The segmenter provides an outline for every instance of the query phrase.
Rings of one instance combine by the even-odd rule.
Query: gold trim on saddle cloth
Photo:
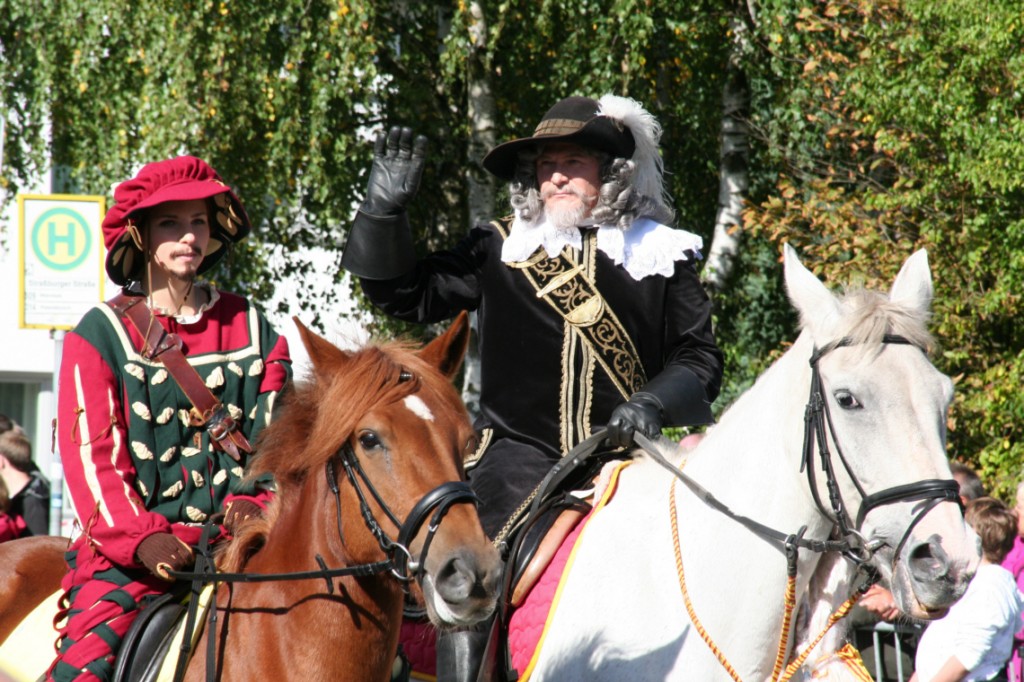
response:
[[[584,264],[575,262],[570,247],[566,247],[558,257],[548,259],[541,246],[537,252],[526,261],[506,264],[521,271],[537,291],[537,297],[544,300],[575,328],[593,351],[598,361],[623,397],[627,399],[646,383],[646,377],[634,344],[614,312],[600,294]],[[493,221],[503,239],[508,237],[508,225],[499,221]],[[583,237],[589,241],[596,241],[596,234],[592,230]]]
[[[632,460],[617,463],[610,473],[607,485],[600,493],[599,498],[595,500],[593,508],[585,518],[579,522],[584,525],[579,531],[563,567],[547,610],[548,614],[529,661],[519,678],[519,682],[529,682],[538,662],[541,651],[549,634],[553,615],[559,606],[564,588],[570,573],[574,565],[582,539],[589,529],[589,523],[612,499],[617,490],[620,474],[627,467],[632,464]],[[529,599],[528,595],[523,599]]]

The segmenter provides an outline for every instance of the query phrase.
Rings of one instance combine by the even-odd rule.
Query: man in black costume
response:
[[[470,483],[481,499],[479,511],[484,528],[493,538],[563,454],[605,425],[611,445],[629,447],[636,431],[653,438],[663,427],[711,423],[710,404],[719,392],[723,360],[712,333],[712,306],[694,267],[703,241],[696,235],[668,226],[675,219],[663,186],[659,122],[634,100],[606,94],[600,100],[572,96],[554,104],[531,135],[496,146],[483,160],[484,168],[509,184],[513,217],[477,226],[454,248],[416,259],[405,208],[418,189],[427,141],[399,127],[377,137],[367,196],[355,217],[341,265],[360,278],[365,295],[384,312],[404,320],[431,324],[465,310],[477,311],[481,368],[479,450],[466,460]],[[439,680],[475,680],[475,673],[442,669],[466,654],[448,637],[439,637]]]

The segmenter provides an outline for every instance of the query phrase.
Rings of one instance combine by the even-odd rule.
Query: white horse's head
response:
[[[945,449],[947,409],[953,394],[952,381],[935,369],[926,356],[932,341],[926,329],[932,295],[932,281],[925,250],[914,253],[903,266],[888,295],[861,291],[837,298],[801,264],[794,250],[785,246],[785,273],[788,292],[802,319],[803,332],[813,343],[812,366],[820,379],[823,417],[808,445],[819,505],[827,515],[836,516],[826,482],[825,466],[832,467],[841,498],[841,521],[864,543],[856,550],[873,564],[889,584],[901,610],[914,617],[929,619],[942,616],[964,592],[980,561],[978,539],[964,521],[957,501]],[[821,454],[821,434],[828,452]]]

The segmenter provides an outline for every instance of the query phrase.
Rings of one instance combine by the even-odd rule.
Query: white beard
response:
[[[581,197],[575,206],[561,206],[556,208],[545,204],[544,209],[544,213],[548,222],[558,229],[562,229],[575,227],[581,224],[588,213],[588,207]]]

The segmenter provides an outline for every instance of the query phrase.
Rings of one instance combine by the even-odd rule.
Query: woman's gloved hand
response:
[[[230,534],[234,535],[242,523],[249,519],[259,518],[262,514],[262,509],[258,504],[246,499],[236,499],[229,502],[226,509],[223,525]]]
[[[171,533],[156,533],[145,538],[139,545],[136,551],[136,555],[139,561],[154,575],[164,580],[171,581],[175,580],[168,571],[180,571],[191,566],[194,562],[194,555],[191,548]]]

